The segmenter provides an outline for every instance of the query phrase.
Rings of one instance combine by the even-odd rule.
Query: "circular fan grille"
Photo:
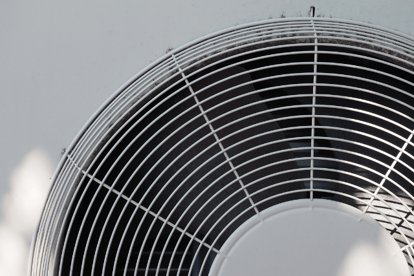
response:
[[[89,123],[67,151],[59,167],[36,235],[31,266],[31,275],[207,275],[222,245],[239,226],[269,207],[285,202],[300,199],[321,199],[340,202],[354,207],[371,216],[390,233],[398,243],[412,269],[413,213],[414,145],[412,141],[414,125],[413,40],[390,31],[354,22],[313,18],[259,22],[222,31],[170,52],[132,80],[113,96]]]

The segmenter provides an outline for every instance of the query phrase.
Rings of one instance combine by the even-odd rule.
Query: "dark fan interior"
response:
[[[386,174],[389,166],[399,151],[383,141],[401,148],[405,142],[391,133],[407,138],[410,133],[391,122],[397,122],[409,129],[414,129],[414,123],[403,115],[414,118],[413,110],[368,91],[374,91],[404,102],[412,102],[412,98],[397,92],[392,87],[410,92],[413,88],[403,81],[378,73],[384,72],[410,81],[412,74],[379,62],[353,56],[362,55],[380,60],[381,58],[338,46],[318,46],[316,114],[314,136],[314,193],[310,194],[310,158],[314,69],[314,46],[293,46],[289,48],[267,50],[239,56],[213,66],[206,63],[205,69],[193,74],[191,70],[184,71],[210,123],[203,116],[184,80],[178,74],[164,90],[152,95],[152,102],[145,107],[135,110],[141,114],[128,123],[124,122],[116,127],[123,130],[108,144],[98,145],[102,150],[95,155],[88,173],[95,178],[83,177],[79,183],[80,188],[73,202],[79,202],[79,207],[70,209],[71,227],[66,226],[66,247],[60,252],[62,260],[59,269],[63,275],[112,275],[167,275],[189,275],[207,275],[216,253],[201,242],[218,250],[235,229],[257,212],[286,201],[312,197],[343,202],[364,210],[365,204],[342,194],[350,195],[369,201],[371,196],[357,187],[373,192],[378,188],[371,182],[380,183],[383,177],[375,172]],[[410,179],[414,179],[412,171],[397,162],[395,169],[412,178],[407,179],[393,171],[389,176],[410,193],[414,194]],[[406,244],[394,227],[374,210],[368,209],[370,213],[388,229],[401,244]],[[387,179],[383,186],[405,199],[411,208],[412,201]],[[396,201],[384,194],[383,199],[411,217]],[[410,233],[407,225],[395,214],[395,221]],[[379,201],[378,208],[389,213],[394,212]],[[412,159],[402,154],[401,160],[412,165]],[[257,207],[253,208],[246,195],[250,195]],[[408,145],[406,151],[414,155],[413,147]],[[230,79],[209,87],[213,83],[226,78]],[[220,143],[225,150],[227,157],[221,150]],[[398,110],[401,114],[394,113],[390,109]],[[355,187],[342,184],[351,182]],[[390,121],[372,115],[377,114]],[[101,186],[102,182],[112,189]],[[125,197],[117,196],[120,191]]]

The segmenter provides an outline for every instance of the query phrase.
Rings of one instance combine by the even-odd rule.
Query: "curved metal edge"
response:
[[[107,99],[92,115],[77,134],[68,147],[58,164],[52,178],[47,198],[48,201],[53,188],[53,184],[60,172],[67,158],[67,154],[73,149],[87,129],[114,99],[137,79],[160,63],[171,57],[174,54],[176,54],[192,46],[217,36],[233,31],[245,28],[256,26],[263,24],[270,23],[296,21],[318,21],[323,22],[346,23],[353,25],[358,25],[393,33],[411,41],[414,43],[414,38],[404,33],[385,27],[358,21],[340,19],[313,17],[292,17],[288,18],[269,19],[241,24],[223,29],[200,37],[168,52],[147,66],[142,69],[136,74],[128,80]],[[32,271],[33,255],[36,244],[39,227],[38,223],[34,232],[30,248],[28,268],[28,275],[32,275]],[[43,216],[46,204],[42,210],[41,216]]]
[[[259,25],[266,23],[298,21],[314,21],[337,22],[348,23],[354,25],[360,25],[393,33],[412,41],[414,44],[414,37],[412,37],[403,33],[384,27],[357,21],[341,19],[302,17],[291,17],[293,18],[275,19],[270,19],[261,21],[257,21],[243,24],[223,29],[201,37],[168,52],[141,70],[135,75],[132,77],[109,97],[88,120],[69,145],[66,152],[70,152],[82,135],[90,125],[109,104],[111,102],[124,90],[142,75],[171,56],[191,46],[219,35],[236,30]],[[66,156],[66,153],[62,158],[63,160]]]

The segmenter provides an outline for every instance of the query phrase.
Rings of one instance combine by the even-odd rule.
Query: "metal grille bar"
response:
[[[236,178],[237,178],[239,183],[243,189],[244,192],[250,203],[253,207],[257,215],[259,212],[255,206],[255,205],[247,190],[244,187],[243,181],[241,180],[239,175],[234,167],[233,163],[230,161],[229,157],[222,144],[209,119],[203,108],[200,103],[200,102],[195,94],[193,89],[189,83],[188,80],[177,62],[175,57],[172,53],[172,57],[175,63],[187,85],[196,103],[200,110],[200,111],[209,127],[220,147],[220,148]]]
[[[314,138],[315,134],[315,118],[316,112],[315,108],[316,104],[317,74],[318,48],[318,44],[317,33],[314,25],[314,21],[312,19],[311,22],[314,29],[314,31],[315,40],[314,41],[315,45],[314,52],[315,50],[314,57],[314,66],[313,87],[312,94],[313,92],[312,103],[312,115],[311,144],[310,169],[310,190],[311,188],[310,195],[310,199],[313,200],[313,191],[314,185],[313,187],[314,181],[313,182],[314,172],[314,150],[315,142]]]
[[[229,235],[246,220],[275,204],[301,198],[321,198],[346,203],[373,217],[393,236],[407,257],[407,262],[413,264],[414,222],[414,196],[412,192],[414,172],[414,85],[412,81],[414,64],[414,44],[412,39],[399,33],[365,24],[342,20],[317,18],[294,18],[253,23],[225,30],[172,51],[129,81],[90,120],[65,153],[53,180],[53,185],[40,222],[33,250],[31,275],[70,275],[117,274],[130,275],[205,275]]]

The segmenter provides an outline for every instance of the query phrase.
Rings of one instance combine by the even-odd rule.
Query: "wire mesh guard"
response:
[[[225,30],[172,51],[135,78],[109,101],[68,149],[57,172],[36,234],[32,254],[30,275],[207,275],[222,246],[235,230],[249,219],[278,204],[299,199],[324,199],[349,205],[372,217],[395,239],[405,256],[413,275],[414,144],[412,140],[414,128],[413,40],[400,34],[361,23],[319,18],[295,18],[260,22]]]

